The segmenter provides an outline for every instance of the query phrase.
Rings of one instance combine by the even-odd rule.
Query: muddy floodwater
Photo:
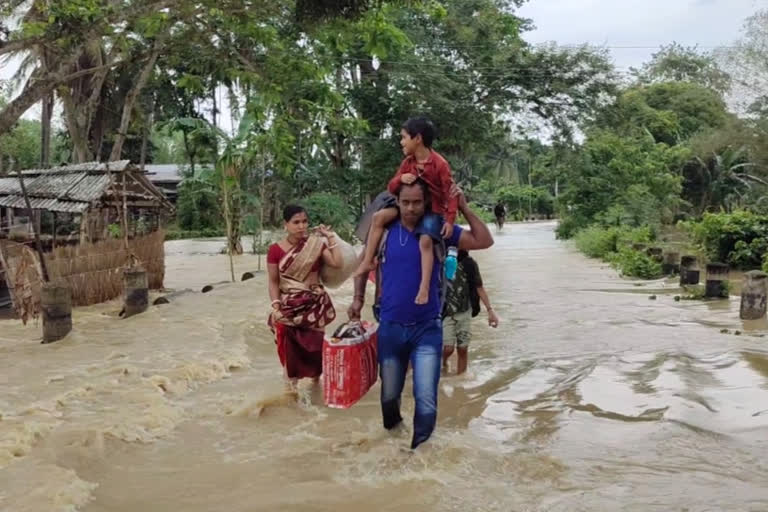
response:
[[[675,281],[636,282],[622,279],[608,266],[582,256],[569,244],[555,240],[553,223],[507,224],[491,249],[475,255],[502,325],[494,331],[475,318],[469,374],[441,379],[438,427],[432,440],[413,452],[408,450],[413,405],[408,382],[404,405],[407,428],[391,435],[381,427],[377,385],[350,411],[325,409],[319,391],[306,382],[297,403],[283,392],[281,372],[265,317],[269,302],[263,273],[246,282],[217,286],[209,294],[198,293],[203,285],[228,280],[229,266],[220,241],[168,241],[166,287],[196,291],[138,316],[120,321],[117,302],[74,310],[74,332],[60,343],[40,345],[40,327],[11,320],[0,321],[0,511],[168,512],[333,511],[768,511],[768,336],[768,325],[763,321],[744,323],[738,318],[739,298],[712,302],[674,301]],[[352,297],[350,284],[331,292],[341,318]],[[236,262],[236,276],[257,267],[255,256],[243,256]]]

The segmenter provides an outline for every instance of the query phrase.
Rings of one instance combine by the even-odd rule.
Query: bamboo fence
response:
[[[134,256],[147,272],[149,287],[156,290],[163,287],[165,267],[164,262],[164,230],[158,230],[150,234],[129,240],[127,251],[123,239],[112,239],[70,246],[62,246],[44,255],[51,281],[64,281],[72,288],[72,305],[83,306],[104,302],[117,297],[123,292],[122,270],[132,264]],[[39,310],[39,301],[41,281],[38,256],[26,245],[6,240],[0,240],[0,262],[5,270],[5,278],[18,314],[24,319],[25,313],[35,317]],[[23,311],[31,306],[34,311]]]

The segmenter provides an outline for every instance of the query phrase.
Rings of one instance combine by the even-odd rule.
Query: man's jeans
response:
[[[389,430],[403,421],[400,412],[400,402],[409,361],[413,367],[413,393],[415,401],[414,428],[411,448],[415,448],[429,438],[435,427],[437,414],[437,396],[442,350],[442,326],[439,319],[411,324],[403,324],[392,322],[381,322],[378,329],[378,360],[380,365],[381,387],[381,403],[384,427]]]

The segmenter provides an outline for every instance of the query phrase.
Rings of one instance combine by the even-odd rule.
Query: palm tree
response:
[[[698,215],[708,210],[717,210],[723,208],[729,211],[743,203],[743,198],[757,185],[768,186],[768,181],[754,174],[746,171],[759,168],[758,164],[748,162],[747,147],[734,148],[729,146],[719,152],[714,152],[706,159],[697,156],[683,169],[687,179],[688,196],[698,197]]]

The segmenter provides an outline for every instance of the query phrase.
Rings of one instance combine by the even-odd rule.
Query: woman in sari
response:
[[[272,310],[269,319],[269,324],[275,334],[278,354],[287,381],[294,387],[299,378],[312,378],[317,380],[322,372],[322,345],[324,337],[324,328],[335,319],[336,313],[330,298],[320,281],[319,274],[323,264],[338,268],[342,266],[342,256],[334,233],[326,226],[319,226],[313,234],[308,233],[309,220],[305,209],[300,206],[290,205],[285,207],[283,214],[287,237],[269,247],[267,261],[269,280],[269,292]]]

